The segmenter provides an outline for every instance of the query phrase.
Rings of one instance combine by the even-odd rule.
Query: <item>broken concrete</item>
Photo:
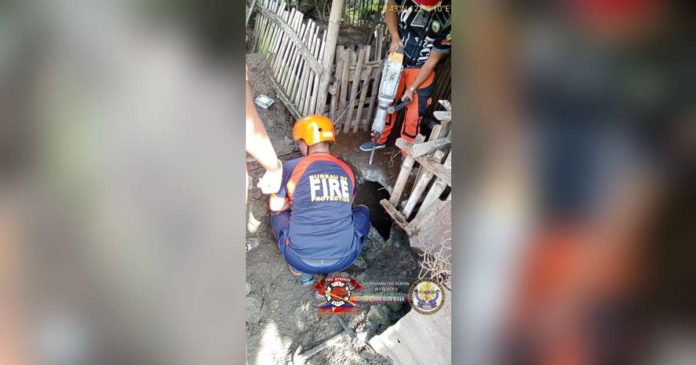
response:
[[[369,343],[375,351],[391,360],[395,364],[410,365],[414,364],[445,365],[451,364],[451,302],[447,299],[451,298],[451,292],[446,290],[446,299],[441,309],[436,313],[429,315],[424,315],[412,310],[396,323],[381,334],[370,339]]]
[[[261,302],[257,299],[253,297],[246,297],[246,321],[249,323],[256,323],[260,321]]]

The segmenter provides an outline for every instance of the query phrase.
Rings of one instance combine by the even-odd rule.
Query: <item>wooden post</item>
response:
[[[326,102],[331,69],[333,64],[336,47],[344,3],[344,0],[333,0],[332,4],[327,32],[326,46],[322,62],[322,70],[319,83],[316,108],[315,112],[323,115]]]
[[[256,0],[252,0],[250,6],[249,10],[246,16],[245,25],[246,28],[247,26],[251,16],[254,10],[255,4],[256,4]]]

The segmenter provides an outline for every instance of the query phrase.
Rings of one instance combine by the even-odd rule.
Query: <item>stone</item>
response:
[[[445,300],[443,307],[437,312],[431,315],[422,315],[412,310],[398,321],[398,325],[389,327],[380,334],[371,338],[368,343],[377,353],[392,360],[394,364],[452,364],[451,353],[451,301]],[[450,295],[449,291],[446,296]]]
[[[387,306],[392,312],[396,312],[400,311],[403,307],[403,303],[397,302],[393,302],[395,303],[388,303],[386,304]]]
[[[245,296],[247,296],[251,293],[252,289],[250,284],[247,282],[246,281],[245,288]]]
[[[246,322],[251,323],[258,323],[261,318],[260,312],[261,308],[261,302],[257,299],[253,297],[246,297]]]
[[[261,224],[261,222],[255,218],[253,212],[249,211],[247,223],[247,229],[249,233],[256,233]]]
[[[296,322],[296,326],[299,331],[304,331],[306,327],[305,321],[301,320],[297,320]]]
[[[351,267],[349,269],[350,271],[355,272],[362,272],[366,270],[367,270],[368,266],[366,260],[362,257],[358,257]]]
[[[369,331],[360,331],[362,332],[358,332],[356,338],[358,341],[363,343],[367,342],[369,333],[367,332]]]
[[[375,228],[371,226],[367,238],[369,240],[373,243],[371,244],[376,244],[382,247],[385,243],[384,239],[382,237],[379,233]]]
[[[263,191],[262,193],[261,189],[255,188],[257,189],[253,189],[253,195],[254,199],[259,200],[263,199]]]
[[[390,322],[389,317],[389,313],[385,305],[373,305],[368,312],[367,317],[369,321],[385,326],[389,325]]]

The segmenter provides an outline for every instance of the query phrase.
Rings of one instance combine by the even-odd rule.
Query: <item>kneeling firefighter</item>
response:
[[[326,274],[346,269],[358,258],[369,229],[369,212],[366,206],[352,206],[356,191],[355,178],[351,168],[342,161],[330,154],[330,145],[335,142],[335,130],[332,121],[322,115],[314,115],[298,120],[293,127],[293,138],[298,144],[303,157],[288,161],[283,164],[283,176],[280,191],[271,195],[270,202],[272,228],[280,251],[293,273],[299,276],[300,285],[309,285],[313,284],[313,274]]]

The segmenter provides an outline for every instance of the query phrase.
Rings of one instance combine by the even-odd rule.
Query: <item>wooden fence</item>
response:
[[[257,14],[254,33],[254,49],[265,57],[272,74],[271,78],[278,97],[286,106],[296,119],[306,115],[313,114],[317,108],[316,102],[320,92],[319,83],[323,67],[321,62],[325,49],[327,32],[311,19],[305,19],[304,14],[294,8],[288,9],[286,1],[268,0],[257,0]]]
[[[425,249],[444,240],[443,235],[451,229],[451,192],[446,190],[451,187],[451,107],[448,101],[441,100],[440,104],[446,109],[442,111],[435,111],[434,116],[440,121],[433,129],[427,141],[423,135],[418,135],[414,143],[409,143],[399,137],[396,143],[399,148],[407,153],[390,197],[381,201],[382,206],[391,215],[395,222],[405,230],[411,239],[411,245],[418,248]],[[412,174],[413,168],[418,168],[418,173]],[[406,193],[407,186],[411,189]]]
[[[355,132],[359,130],[368,131],[377,106],[377,96],[385,51],[388,46],[385,28],[382,24],[376,26],[369,44],[365,45],[345,46],[338,46],[336,52],[336,61],[333,69],[334,75],[333,82],[328,91],[330,95],[329,117],[333,120],[336,126],[337,132]]]
[[[285,1],[273,0],[256,0],[257,14],[253,39],[254,49],[266,58],[271,70],[273,84],[279,98],[295,118],[317,113],[329,116],[335,123],[337,132],[344,133],[369,130],[377,105],[377,97],[384,56],[389,46],[389,38],[384,24],[377,24],[368,41],[364,44],[340,45],[336,47],[334,61],[329,71],[321,64],[327,47],[327,33],[323,26],[317,24],[295,8],[289,8]],[[439,66],[432,100],[450,99],[450,62],[448,56]],[[320,77],[327,74],[331,76],[326,90],[320,90]],[[425,117],[429,118],[436,105],[432,105]],[[355,0],[355,4],[369,5],[369,1],[362,2]],[[326,105],[317,105],[321,99],[326,100]],[[326,98],[318,97],[323,93]]]

